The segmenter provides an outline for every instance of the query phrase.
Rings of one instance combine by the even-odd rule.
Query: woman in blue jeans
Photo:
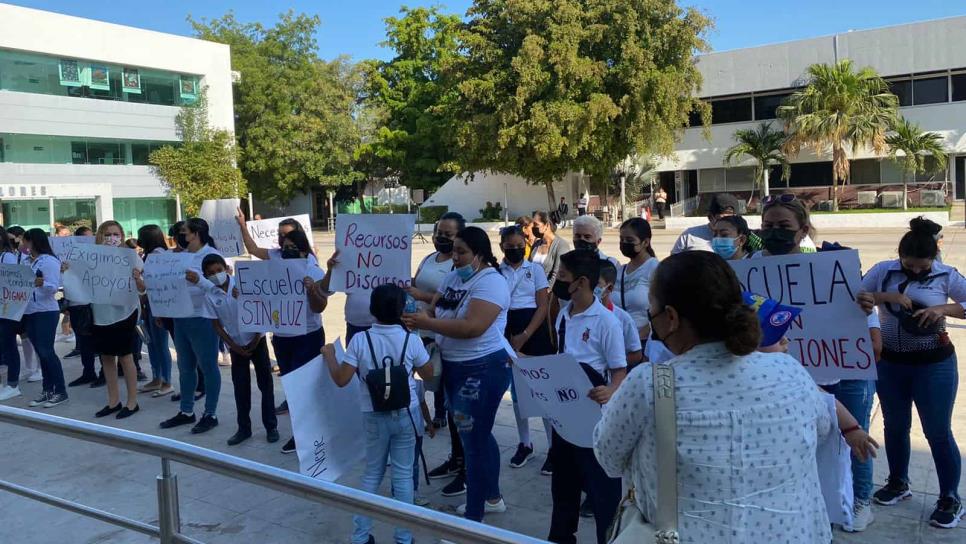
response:
[[[465,451],[467,502],[457,510],[469,520],[482,521],[484,513],[504,512],[506,507],[499,489],[500,451],[492,432],[497,409],[509,383],[507,344],[503,336],[510,296],[508,284],[501,274],[486,231],[475,227],[467,227],[456,236],[453,253],[454,270],[447,275],[440,286],[429,313],[422,312],[404,315],[405,325],[412,330],[429,330],[439,334],[439,347],[443,363],[443,382],[447,400]]]
[[[20,327],[20,320],[0,319],[0,364],[8,367],[7,382],[0,390],[0,401],[4,401],[21,396],[22,394],[19,388],[20,356],[17,347],[16,336]],[[0,264],[19,265],[21,260],[21,254],[15,250],[11,243],[10,236],[4,228],[0,225]]]
[[[964,512],[958,492],[962,460],[951,430],[951,417],[958,384],[957,360],[954,347],[946,330],[946,318],[966,318],[966,279],[955,269],[939,262],[937,239],[940,226],[922,217],[910,221],[910,230],[901,239],[898,250],[899,259],[878,263],[864,276],[862,289],[872,294],[880,315],[883,344],[882,359],[879,364],[877,389],[884,419],[886,449],[889,465],[888,483],[873,495],[875,502],[881,505],[892,505],[911,496],[909,476],[911,409],[914,402],[934,460],[939,483],[939,498],[930,519],[931,525],[942,528],[956,528]]]
[[[190,218],[182,227],[178,235],[180,246],[185,247],[184,252],[195,254],[195,260],[186,273],[186,288],[190,293],[193,304],[193,316],[174,319],[174,337],[177,359],[181,397],[179,414],[161,423],[161,428],[171,428],[196,422],[196,417],[193,411],[195,390],[197,383],[196,369],[200,368],[205,380],[205,413],[190,432],[196,434],[207,432],[218,425],[216,410],[221,386],[221,375],[217,364],[218,352],[218,337],[211,321],[217,317],[207,306],[205,291],[197,285],[197,277],[201,275],[201,262],[207,254],[218,254],[213,238],[209,235],[209,227],[206,221],[200,218]]]
[[[173,393],[171,372],[172,368],[172,361],[169,348],[169,340],[168,333],[161,322],[153,317],[146,299],[146,295],[142,295],[142,308],[143,324],[147,337],[147,343],[149,358],[152,370],[152,380],[140,388],[139,392],[146,393],[151,392],[153,397],[160,397]],[[166,252],[167,248],[164,237],[164,233],[158,225],[146,225],[139,228],[137,241],[138,245],[143,251],[145,264],[154,254]]]
[[[25,232],[21,244],[21,251],[30,255],[29,263],[35,275],[35,287],[24,313],[23,324],[28,338],[34,347],[41,365],[43,390],[42,395],[28,404],[32,407],[40,406],[50,408],[68,401],[62,365],[54,349],[54,341],[60,314],[59,306],[55,296],[61,286],[60,262],[52,251],[47,235],[43,230],[34,228]]]

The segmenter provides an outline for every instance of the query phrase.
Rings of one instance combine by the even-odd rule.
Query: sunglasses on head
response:
[[[764,206],[767,206],[778,203],[782,203],[786,204],[792,202],[796,200],[796,195],[789,193],[785,194],[777,195],[770,195],[765,197],[763,201]]]

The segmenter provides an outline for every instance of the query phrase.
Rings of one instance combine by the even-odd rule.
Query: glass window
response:
[[[912,81],[908,79],[904,79],[902,80],[892,80],[887,82],[890,90],[899,100],[900,107],[910,106],[913,104],[912,99]]]
[[[96,203],[95,199],[54,199],[54,221],[66,225],[72,230],[81,225],[85,225],[90,226],[96,224]]]
[[[791,94],[790,93],[759,96],[754,97],[755,120],[761,120],[776,119],[777,115],[776,111]]]
[[[913,81],[913,99],[915,105],[942,103],[948,102],[948,78],[944,76],[940,77],[923,79],[917,79]]]
[[[168,198],[117,198],[113,199],[114,219],[121,223],[128,237],[135,237],[138,229],[145,225],[156,224],[165,232],[176,220],[176,200]]]
[[[716,124],[747,121],[752,120],[752,101],[751,97],[718,100],[712,101],[712,124]]]
[[[91,138],[83,139],[55,136],[41,136],[14,134],[4,134],[0,142],[4,143],[4,153],[0,153],[0,162],[35,164],[73,164],[122,165],[127,164],[148,165],[149,153],[166,145],[179,145],[175,142],[133,141],[121,141]]]
[[[833,170],[831,161],[823,161],[821,162],[799,163],[792,163],[788,186],[793,187],[811,187],[832,186],[832,174]]]
[[[39,228],[48,232],[52,226],[50,224],[49,201],[45,199],[43,200],[10,200],[2,202],[2,207],[4,224],[8,226],[18,225],[28,230],[32,228]]]
[[[952,86],[952,101],[966,101],[966,74],[958,74],[951,76]]]

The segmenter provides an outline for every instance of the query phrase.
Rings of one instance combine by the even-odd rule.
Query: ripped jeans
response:
[[[476,359],[456,362],[443,360],[443,379],[447,402],[461,439],[465,454],[467,497],[466,518],[475,521],[482,521],[484,512],[484,501],[500,498],[499,477],[501,463],[499,447],[492,433],[497,410],[509,383],[509,375],[507,371],[508,357],[506,351],[501,350]]]

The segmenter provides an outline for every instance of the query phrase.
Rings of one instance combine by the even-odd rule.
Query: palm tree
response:
[[[903,209],[907,209],[908,188],[907,183],[908,175],[926,172],[926,158],[931,155],[934,159],[934,172],[945,172],[947,165],[947,156],[943,143],[944,139],[940,134],[933,132],[923,132],[919,125],[901,117],[895,124],[885,140],[890,149],[889,156],[901,165],[903,188]]]
[[[851,60],[846,59],[833,64],[814,64],[808,68],[809,83],[805,88],[792,94],[786,103],[778,108],[778,116],[784,120],[787,135],[786,152],[796,156],[804,147],[811,147],[817,152],[824,152],[831,148],[833,164],[833,210],[838,210],[838,182],[848,183],[850,176],[850,164],[847,149],[854,155],[863,147],[869,147],[880,156],[886,149],[886,134],[893,124],[898,112],[898,98],[889,91],[887,83],[871,68],[867,67],[856,71]]]
[[[763,122],[755,129],[743,129],[735,131],[734,138],[736,144],[727,150],[724,161],[725,165],[729,166],[741,161],[746,157],[755,160],[754,173],[754,187],[748,201],[749,205],[754,195],[754,188],[761,188],[762,199],[769,195],[769,170],[771,166],[782,165],[782,179],[787,180],[790,173],[790,167],[783,150],[785,144],[786,136],[782,131],[774,129],[771,122]]]

